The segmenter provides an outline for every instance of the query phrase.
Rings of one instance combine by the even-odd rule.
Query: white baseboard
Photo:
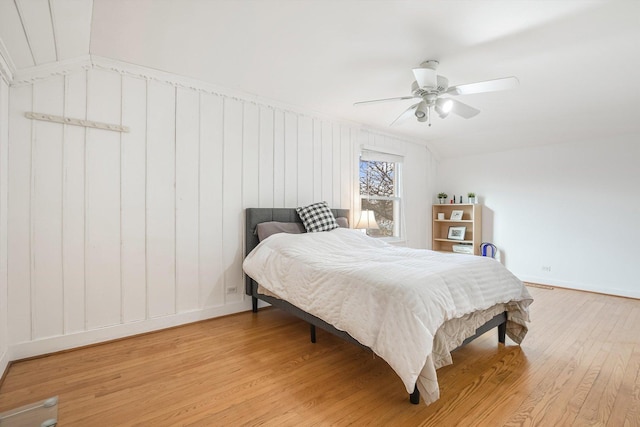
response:
[[[5,367],[11,361],[62,351],[135,335],[159,330],[231,314],[251,310],[251,299],[249,298],[243,301],[218,307],[213,307],[130,323],[111,326],[98,329],[14,344],[10,345],[9,349],[0,361],[0,368]]]
[[[588,284],[576,283],[545,277],[522,275],[514,273],[518,278],[524,282],[528,282],[532,283],[545,285],[553,287],[553,286],[570,289],[624,297],[640,299],[640,290],[636,290],[622,289],[598,286]]]

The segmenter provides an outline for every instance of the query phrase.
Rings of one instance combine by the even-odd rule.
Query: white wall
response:
[[[8,120],[9,98],[9,88],[7,83],[0,77],[0,377],[5,370],[10,359],[8,351],[8,308],[7,299],[8,295],[7,278],[7,192],[8,170]]]
[[[8,306],[10,354],[15,359],[248,309],[242,277],[244,207],[293,207],[325,199],[331,206],[353,209],[357,200],[357,158],[360,144],[389,145],[408,155],[406,201],[416,212],[409,216],[410,246],[426,247],[425,219],[428,205],[424,167],[430,156],[425,147],[368,132],[351,125],[273,105],[213,91],[195,81],[122,64],[101,67],[94,64],[62,75],[57,74],[10,88],[9,151],[9,231]],[[129,126],[129,134],[29,120],[24,117],[26,110]]]
[[[640,298],[640,278],[636,270],[640,257],[640,199],[637,188],[640,181],[640,135],[620,135],[601,140],[581,141],[442,161],[438,174],[438,190],[453,194],[465,194],[470,191],[477,192],[483,205],[483,240],[494,242],[502,251],[503,260],[508,268],[523,280],[539,283]],[[542,270],[550,266],[550,271]]]

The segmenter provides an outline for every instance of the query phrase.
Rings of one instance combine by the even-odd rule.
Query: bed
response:
[[[245,251],[246,293],[252,297],[253,311],[257,313],[259,299],[309,322],[312,343],[316,341],[316,326],[378,354],[399,374],[410,396],[410,402],[416,404],[422,399],[427,405],[440,397],[435,369],[451,363],[450,351],[466,344],[491,329],[498,328],[498,341],[504,344],[506,335],[519,344],[527,333],[528,307],[532,300],[523,284],[496,261],[487,258],[453,254],[444,254],[393,247],[356,231],[342,228],[325,233],[305,233],[298,236],[284,232],[261,243],[256,231],[260,223],[276,223],[300,227],[302,221],[294,208],[250,208],[246,210]],[[502,293],[497,304],[481,296],[482,304],[471,301],[460,305],[472,305],[473,309],[465,308],[466,313],[451,312],[436,316],[437,310],[423,310],[422,305],[423,297],[415,292],[423,292],[422,281],[413,279],[422,267],[433,264],[453,278],[460,273],[451,273],[454,263],[479,264],[483,269],[495,271],[496,281],[509,282],[509,290]],[[385,251],[384,259],[395,258],[391,265],[381,265],[374,278],[361,279],[355,273],[360,267],[350,267],[351,257],[339,253],[342,247],[355,258],[374,259],[378,250]],[[313,256],[315,249],[329,251],[317,262],[311,258],[297,266],[290,261],[274,258],[276,253],[292,253],[296,256]],[[377,279],[396,264],[403,268],[395,273],[393,283],[377,283]],[[317,276],[330,295],[316,293],[316,288],[306,288]],[[471,295],[488,280],[472,278]],[[325,267],[342,278],[349,276],[344,285],[338,280],[325,275]],[[337,218],[350,216],[347,209],[331,209],[333,216]],[[446,287],[429,285],[430,292],[441,292]],[[346,289],[356,289],[355,295],[342,296]],[[269,276],[271,270],[279,271],[281,275]],[[408,265],[400,266],[406,256]]]

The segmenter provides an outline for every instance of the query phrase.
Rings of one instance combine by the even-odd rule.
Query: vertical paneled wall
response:
[[[242,272],[244,207],[293,207],[325,199],[331,206],[353,209],[358,199],[357,162],[359,144],[389,144],[419,160],[428,157],[425,147],[372,135],[358,128],[264,104],[98,67],[89,68],[11,88],[8,144],[9,162],[2,156],[3,173],[8,174],[8,204],[3,204],[8,220],[8,304],[9,340],[13,347],[57,337],[80,337],[88,332],[116,329],[115,337],[141,331],[125,327],[158,319],[179,319],[181,314],[199,312],[201,317],[246,309]],[[24,115],[27,110],[128,126],[131,132],[123,133],[27,120]],[[63,347],[85,344],[81,338],[64,341]],[[427,200],[418,184],[413,199]],[[425,239],[412,237],[412,246],[424,246]],[[185,320],[169,320],[153,325],[177,325]],[[412,231],[424,237],[424,226],[418,225]],[[24,356],[51,348],[45,347],[20,353]],[[422,179],[421,171],[407,176],[416,181]],[[226,312],[208,310],[226,306]]]
[[[4,372],[9,360],[8,347],[8,310],[7,295],[8,291],[7,274],[8,261],[7,254],[7,209],[8,195],[7,191],[8,177],[8,127],[9,89],[8,84],[0,77],[0,373]]]

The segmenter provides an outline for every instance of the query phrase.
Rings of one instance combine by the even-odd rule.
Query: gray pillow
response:
[[[349,228],[348,219],[345,217],[338,217],[337,216],[336,221],[341,228]]]
[[[257,234],[260,242],[267,238],[273,234],[281,233],[298,234],[305,233],[305,226],[301,223],[290,223],[271,221],[273,222],[265,222],[257,224],[256,229]]]

